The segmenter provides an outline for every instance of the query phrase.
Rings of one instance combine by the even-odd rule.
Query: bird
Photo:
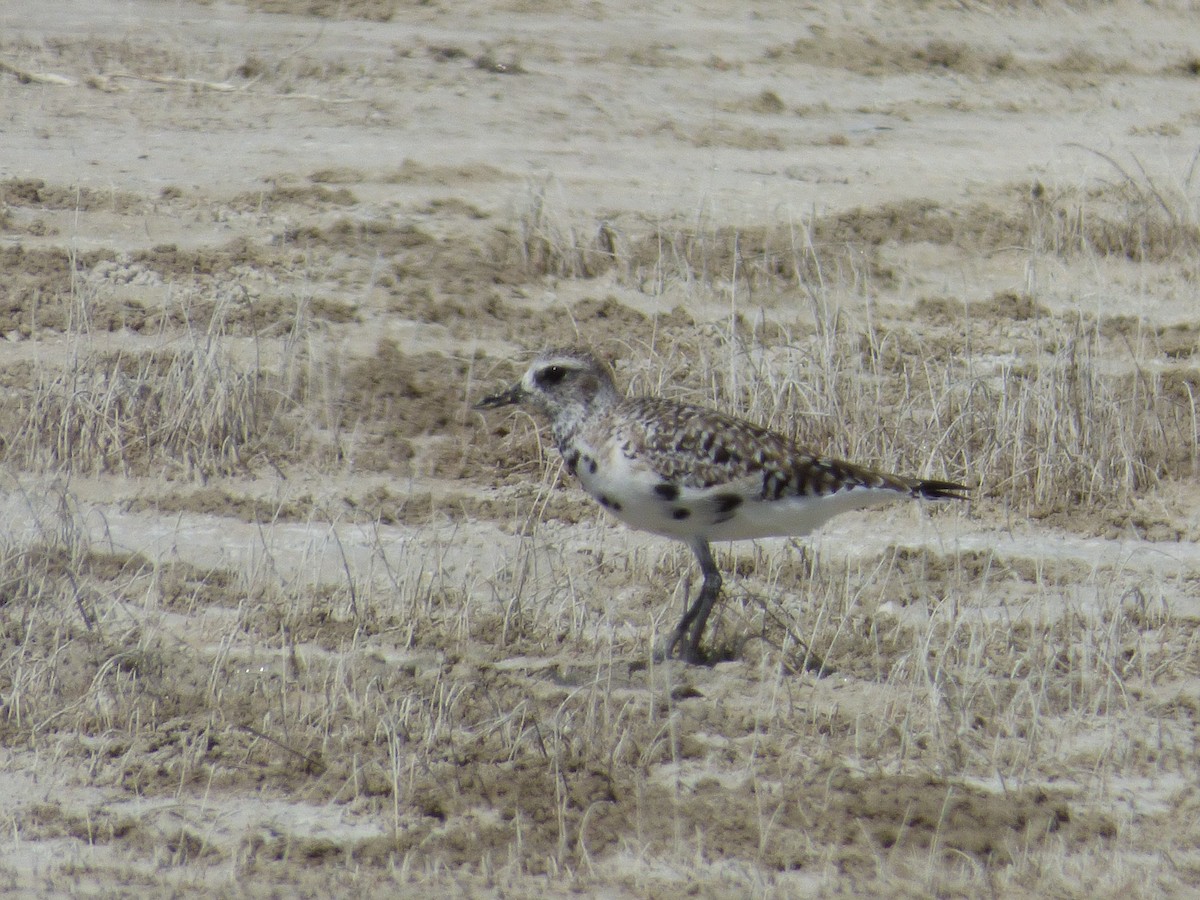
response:
[[[568,473],[611,515],[628,526],[685,542],[696,557],[704,582],[667,641],[662,656],[700,665],[710,661],[701,648],[702,635],[724,582],[711,552],[711,543],[808,535],[835,515],[900,499],[967,500],[971,489],[961,483],[889,474],[812,452],[779,433],[711,408],[650,396],[626,397],[618,390],[611,368],[590,352],[572,347],[540,352],[515,385],[476,402],[475,409],[486,410],[526,403],[546,416]]]

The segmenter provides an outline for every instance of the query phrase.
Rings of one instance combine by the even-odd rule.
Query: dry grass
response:
[[[283,404],[277,386],[257,372],[238,366],[228,355],[217,335],[195,336],[208,338],[179,351],[152,353],[139,358],[95,354],[81,346],[64,371],[42,371],[20,404],[23,420],[5,449],[8,463],[24,470],[132,474],[153,473],[203,477],[242,470],[264,436],[269,435]]]
[[[1030,192],[1030,232],[1034,249],[1056,255],[1096,253],[1102,256],[1122,256],[1137,262],[1193,259],[1200,244],[1200,220],[1194,199],[1196,168],[1200,153],[1194,156],[1186,172],[1173,176],[1150,172],[1136,156],[1128,164],[1092,148],[1074,145],[1079,152],[1098,157],[1112,170],[1113,178],[1085,190],[1071,187],[1053,191],[1036,182]]]
[[[1029,297],[997,297],[990,305],[928,304],[917,308],[927,316],[916,328],[872,318],[852,322],[837,311],[844,293],[869,295],[886,272],[876,254],[880,224],[905,214],[887,207],[825,220],[754,229],[695,228],[620,240],[616,259],[627,282],[651,293],[681,294],[697,305],[729,306],[727,325],[701,340],[666,329],[651,346],[636,338],[619,356],[646,360],[657,354],[645,383],[640,370],[633,371],[634,391],[660,392],[669,385],[679,397],[724,407],[791,433],[802,443],[890,468],[957,478],[967,472],[985,498],[995,498],[1029,516],[1071,508],[1124,507],[1165,479],[1194,475],[1200,453],[1196,393],[1200,372],[1186,364],[1164,369],[1155,363],[1163,347],[1130,335],[1124,325],[1082,315],[1054,317]],[[989,213],[974,207],[967,217],[946,211],[908,234],[909,239],[976,246],[1001,228],[1028,254],[1114,254],[1136,261],[1188,257],[1195,250],[1193,216],[1180,196],[1168,199],[1146,174],[1100,190],[1086,213],[1047,215],[1047,208],[1063,209],[1037,191],[1022,213],[997,213],[991,226],[974,223]],[[537,272],[585,277],[573,231],[559,227],[556,241],[544,240]],[[807,308],[809,315],[747,321],[741,311],[778,305],[781,291]],[[1120,236],[1101,201],[1131,196],[1138,200],[1120,216]],[[1016,334],[998,343],[997,324]],[[542,193],[538,193],[537,216],[548,217]]]
[[[289,861],[362,867],[367,878],[438,884],[450,868],[506,882],[536,874],[584,887],[614,878],[630,887],[679,885],[676,876],[648,874],[702,855],[752,853],[762,874],[733,877],[738,886],[800,870],[830,886],[848,871],[875,884],[928,879],[973,891],[995,877],[1019,883],[1049,861],[1081,860],[1116,837],[1114,820],[1088,812],[1076,795],[1017,786],[1058,778],[1066,767],[1102,759],[1107,772],[1184,765],[1188,726],[1184,710],[1158,715],[1151,739],[1139,693],[1186,662],[1192,625],[1163,606],[1070,571],[1037,573],[1035,582],[992,557],[895,554],[866,568],[819,562],[805,577],[806,603],[780,603],[796,579],[777,556],[765,559],[750,591],[770,598],[762,605],[731,602],[725,617],[733,633],[759,633],[748,670],[724,684],[667,670],[630,671],[609,630],[591,631],[586,607],[555,590],[578,560],[553,563],[561,537],[525,548],[507,611],[480,601],[479,584],[453,576],[437,562],[449,547],[435,532],[418,536],[391,564],[390,590],[356,573],[353,586],[278,579],[267,569],[224,573],[167,566],[90,546],[65,494],[41,542],[4,549],[8,622],[3,666],[6,744],[52,754],[61,766],[73,765],[81,739],[95,781],[120,784],[146,800],[203,793],[222,810],[227,798],[248,790],[304,807],[343,809],[374,826],[339,838],[310,837],[302,819],[248,836],[196,818],[174,826],[166,865],[237,865],[244,874],[278,878]],[[99,810],[89,826],[92,842],[148,840],[163,823]],[[29,838],[82,830],[69,808],[53,803],[15,815],[11,823]],[[783,659],[796,659],[790,634],[823,651],[822,677],[806,689],[771,647],[782,639]],[[192,613],[198,625],[181,641],[158,611],[165,602]],[[869,686],[870,697],[825,701],[828,677]],[[733,690],[755,703],[723,712],[705,692]],[[996,591],[1026,592],[1004,617],[991,612]],[[905,604],[909,595],[928,608],[921,615],[883,613],[880,603]],[[1000,771],[1012,786],[1002,795],[971,787]],[[795,803],[785,785],[822,798],[818,807]],[[641,875],[619,874],[626,853],[642,860]],[[1064,587],[1077,599],[1059,612],[1049,611]],[[871,760],[877,774],[857,773],[854,759]],[[910,768],[938,776],[883,775]],[[718,877],[711,861],[697,878]]]
[[[1127,507],[1166,480],[1190,477],[1197,471],[1200,442],[1197,396],[1200,372],[1188,364],[1165,367],[1154,364],[1159,352],[1152,342],[1139,352],[1129,340],[1105,338],[1105,325],[1075,317],[1037,320],[1010,354],[979,353],[972,345],[972,334],[989,328],[989,320],[964,305],[935,325],[877,328],[863,333],[838,316],[821,328],[723,330],[722,345],[675,344],[674,353],[658,361],[650,383],[634,374],[634,390],[656,392],[671,388],[691,401],[724,407],[792,434],[798,442],[848,459],[870,460],[876,466],[935,477],[966,478],[978,486],[977,498],[998,501],[1024,515]]]
[[[108,287],[75,279],[67,366],[7,368],[5,471],[21,508],[0,533],[0,731],[18,764],[55,772],[70,791],[8,811],[3,824],[26,843],[64,839],[125,852],[149,883],[187,890],[231,870],[239,884],[330,885],[346,872],[376,890],[568,891],[794,893],[845,889],[889,895],[1058,893],[1076,897],[1086,880],[1104,878],[1133,895],[1187,888],[1195,842],[1175,841],[1179,870],[1158,871],[1148,832],[1168,841],[1172,819],[1157,806],[1192,791],[1196,617],[1187,568],[1106,559],[1081,539],[1096,516],[1147,500],[1166,482],[1194,474],[1198,449],[1190,334],[1140,330],[1137,323],[1052,313],[1037,298],[1004,294],[977,304],[932,297],[898,313],[873,302],[891,208],[759,229],[652,227],[648,237],[617,229],[600,255],[552,210],[542,187],[501,233],[518,236],[519,263],[472,257],[409,228],[333,225],[292,234],[330,252],[437,253],[426,304],[393,308],[435,328],[468,321],[533,346],[596,338],[635,389],[723,406],[838,454],[899,470],[977,481],[977,504],[909,528],[905,512],[861,522],[852,545],[818,539],[811,553],[769,544],[719,549],[729,581],[712,640],[732,663],[707,671],[657,665],[649,652],[695,579],[686,549],[614,529],[560,481],[555,456],[526,415],[483,420],[468,409],[483,384],[514,376],[515,364],[374,339],[347,350],[354,317],[318,321],[302,303],[292,325],[247,342],[221,315],[179,325],[166,350],[104,351],[82,315]],[[544,277],[666,297],[684,311],[651,317],[613,297],[576,299],[564,323],[520,296]],[[73,481],[121,476],[184,482],[103,512],[76,496]],[[910,239],[970,243],[996,225],[977,209],[920,212]],[[1064,549],[1046,553],[1002,540],[1000,519],[1060,514]],[[520,281],[510,295],[443,305],[437,297],[498,272]],[[1165,800],[1128,801],[1128,786],[1167,772],[1181,787]],[[457,511],[439,505],[439,478],[474,498]],[[69,792],[86,787],[141,806],[80,802]],[[136,881],[97,864],[80,877]],[[271,813],[246,817],[247,796]],[[250,277],[231,266],[217,280]]]
[[[1190,308],[1200,260],[1186,84],[1197,72],[1184,4],[1042,6],[1016,24],[1009,2],[805,10],[801,22],[695,4],[670,16],[594,3],[398,4],[391,0],[250,0],[238,14],[216,5],[141,37],[119,16],[64,34],[37,3],[10,22],[0,79],[15,142],[0,198],[0,618],[0,885],[12,894],[189,895],[1122,897],[1192,896],[1200,885],[1197,419],[1200,331]],[[567,479],[544,426],[525,409],[480,414],[471,403],[516,377],[531,351],[564,343],[592,345],[634,390],[719,406],[865,464],[977,484],[972,503],[903,506],[844,516],[810,538],[715,547],[727,586],[711,625],[716,667],[662,666],[651,653],[698,584],[686,547],[616,526]],[[1040,153],[1069,128],[1089,143]]]
[[[611,227],[603,221],[590,228],[571,224],[555,212],[559,205],[550,197],[557,187],[552,178],[529,185],[521,207],[516,213],[517,225],[510,237],[521,265],[530,273],[540,275],[550,274],[569,278],[592,277],[611,266],[618,252],[616,236]]]
[[[703,211],[689,221],[626,221],[572,222],[570,216],[557,210],[551,180],[530,186],[517,214],[518,228],[500,234],[501,255],[518,255],[530,274],[579,278],[594,276],[614,267],[624,282],[650,294],[661,294],[678,285],[744,291],[743,301],[756,303],[785,286],[827,290],[848,285],[854,293],[865,293],[867,285],[889,283],[894,274],[878,252],[886,242],[945,244],[980,253],[1014,250],[1068,260],[1083,257],[1123,257],[1135,262],[1177,261],[1186,266],[1200,247],[1200,216],[1192,199],[1198,154],[1186,172],[1175,175],[1149,172],[1137,157],[1126,163],[1081,145],[1076,150],[1099,157],[1113,170],[1114,177],[1083,189],[1076,185],[1051,189],[1040,182],[1012,187],[1004,203],[976,203],[961,209],[948,209],[932,201],[910,200],[824,215],[815,214],[779,223],[735,228],[712,220]]]
[[[333,803],[379,820],[385,829],[373,837],[324,844],[286,834],[235,850],[222,835],[192,830],[211,865],[236,853],[251,871],[297,854],[346,856],[369,868],[405,858],[418,876],[434,877],[439,865],[495,866],[502,871],[582,876],[592,855],[620,848],[636,830],[640,855],[682,860],[697,848],[694,835],[723,795],[725,841],[759,843],[768,870],[817,863],[821,853],[788,837],[807,815],[769,787],[785,772],[804,782],[835,779],[832,807],[881,817],[834,856],[839,865],[872,872],[890,824],[873,790],[919,804],[947,794],[942,782],[885,778],[877,784],[824,768],[852,747],[868,748],[876,761],[985,777],[998,765],[1016,782],[1054,774],[1057,744],[1097,729],[1122,753],[1140,752],[1137,737],[1108,729],[1107,717],[1128,703],[1127,680],[1163,662],[1161,651],[1125,653],[1128,637],[1151,623],[1163,629],[1165,647],[1183,638],[1168,616],[1147,624],[1140,605],[1103,606],[1112,613],[1033,616],[1018,628],[969,613],[983,599],[965,572],[947,572],[943,598],[922,625],[879,624],[862,599],[899,576],[881,571],[849,595],[845,573],[822,566],[810,581],[810,601],[790,628],[830,650],[826,670],[861,678],[887,699],[883,717],[844,713],[793,696],[792,677],[764,660],[745,685],[760,696],[752,716],[759,749],[738,748],[741,722],[708,723],[710,705],[666,671],[632,679],[574,621],[559,622],[545,604],[531,620],[566,637],[568,654],[541,660],[528,654],[545,638],[503,639],[500,623],[473,609],[472,590],[423,560],[400,560],[395,594],[357,595],[357,613],[343,619],[344,589],[290,588],[259,571],[222,586],[207,572],[175,573],[137,557],[101,553],[83,544],[67,509],[58,517],[62,540],[6,551],[6,609],[22,611],[22,636],[9,631],[5,659],[8,744],[54,748],[68,761],[71,735],[95,735],[94,778],[119,780],[147,799],[202,788],[209,793],[254,788],[305,803]],[[1111,833],[1112,824],[1075,813],[1059,797],[1041,825],[1033,793],[1012,792],[1013,813],[1027,803],[1033,834],[997,805],[989,838],[967,807],[992,802],[962,787],[963,820],[947,818],[940,838],[924,832],[918,818],[901,844],[923,852],[955,849],[993,865],[1005,832],[1036,842],[1048,823],[1077,835]],[[204,629],[182,642],[170,635],[154,612],[165,586],[190,582],[196,591],[211,585],[244,597],[231,618],[198,611]],[[754,779],[758,801],[706,784],[704,771]],[[673,771],[694,789],[667,789],[647,768]],[[22,815],[16,826],[37,831],[39,822]],[[769,737],[780,728],[793,736],[780,744]],[[532,581],[522,600],[538,603]],[[895,556],[893,570],[914,562]],[[436,541],[416,552],[437,554]]]

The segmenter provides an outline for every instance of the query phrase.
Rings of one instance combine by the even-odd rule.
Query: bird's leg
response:
[[[686,662],[697,664],[706,662],[698,647],[708,618],[722,587],[722,578],[713,559],[708,543],[699,538],[690,544],[700,566],[704,578],[701,590],[676,627],[666,647],[666,657],[670,659],[681,639],[687,638],[682,657]]]

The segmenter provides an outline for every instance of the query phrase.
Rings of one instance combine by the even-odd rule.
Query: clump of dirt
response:
[[[1011,291],[1002,291],[988,299],[966,304],[957,298],[939,297],[918,298],[913,311],[932,324],[960,328],[972,320],[982,320],[986,323],[1024,322],[1051,317],[1051,312],[1030,295]]]
[[[314,320],[335,324],[355,321],[359,315],[355,306],[333,298],[317,296],[301,302],[281,291],[264,293],[254,278],[243,284],[244,276],[231,270],[247,266],[260,280],[264,272],[286,273],[295,262],[274,249],[258,247],[243,239],[219,249],[181,250],[173,244],[122,254],[100,251],[74,255],[57,249],[29,250],[19,245],[0,249],[0,262],[11,274],[0,286],[0,333],[28,338],[40,330],[128,331],[157,334],[166,329],[195,328],[210,333],[271,335],[289,333],[301,313]],[[188,291],[162,291],[161,284],[176,281],[187,283]]]
[[[457,197],[440,197],[430,199],[427,203],[418,209],[419,214],[431,216],[444,216],[477,220],[481,220],[489,218],[488,214],[472,203]]]
[[[391,294],[390,308],[414,320],[444,323],[453,328],[469,330],[477,326],[466,313],[480,304],[493,305],[508,297],[500,292],[541,277],[516,251],[511,229],[491,227],[485,216],[468,204],[445,204],[437,208],[438,215],[449,216],[459,226],[454,236],[437,236],[416,224],[386,220],[355,220],[343,218],[325,226],[306,226],[289,230],[283,235],[284,246],[311,254],[316,253],[331,266],[346,269],[345,260],[366,261],[374,268],[378,260],[387,260],[387,266],[373,273],[374,283]],[[347,281],[356,282],[361,276],[358,268],[347,273]]]
[[[1130,72],[1131,64],[1125,61],[1096,55],[1081,47],[1067,47],[1056,59],[1044,60],[1029,57],[1021,58],[1004,49],[978,46],[961,41],[934,37],[923,43],[883,39],[864,34],[830,31],[813,38],[799,38],[789,46],[775,46],[767,53],[772,59],[792,58],[804,64],[844,69],[866,76],[885,76],[894,74],[952,72],[971,77],[1047,77],[1069,86],[1083,85],[1082,78]],[[1187,74],[1186,64],[1170,70],[1176,74]]]
[[[254,497],[213,486],[203,486],[190,490],[175,490],[151,496],[143,496],[122,504],[130,512],[152,510],[167,514],[185,513],[228,517],[254,523],[289,522],[309,521],[314,515],[314,500],[310,497],[295,497],[279,502],[259,497]]]
[[[247,238],[237,238],[220,247],[193,249],[183,249],[174,244],[162,244],[143,250],[135,250],[129,254],[130,260],[158,272],[166,279],[180,279],[204,275],[210,276],[228,273],[230,269],[240,266],[254,266],[278,264],[277,253],[269,252],[264,256],[264,249]]]
[[[857,776],[841,771],[828,780],[827,820],[843,832],[843,844],[873,844],[868,857],[873,862],[876,850],[897,848],[922,852],[965,853],[988,865],[1006,864],[1029,845],[1052,835],[1064,835],[1070,843],[1099,837],[1114,838],[1117,828],[1107,817],[1072,814],[1068,799],[1036,787],[996,794],[926,776]]]
[[[579,522],[593,508],[574,485],[560,481],[555,491],[547,496],[540,483],[514,479],[510,491],[502,498],[471,494],[437,495],[430,492],[398,494],[382,486],[360,496],[344,498],[347,507],[367,521],[390,525],[418,526],[440,521],[492,521],[506,526],[523,516],[528,519],[536,509],[537,521]],[[481,480],[505,481],[510,474],[505,468],[499,467],[493,472],[478,473]]]
[[[464,339],[490,334],[518,333],[523,324],[533,325],[536,318],[546,319],[504,300],[502,293],[494,288],[475,290],[464,293],[440,290],[440,286],[420,280],[414,282],[405,275],[395,288],[388,302],[389,311],[406,317],[414,321],[444,326],[451,335]]]
[[[678,139],[687,141],[692,147],[727,147],[744,150],[775,151],[783,150],[788,144],[785,135],[772,131],[740,125],[723,125],[707,125],[696,128],[674,126],[671,130]]]
[[[14,576],[23,573],[36,579],[15,577],[8,585],[9,593],[3,602],[8,602],[23,596],[26,588],[43,580],[55,582],[84,576],[97,582],[122,582],[152,572],[155,566],[141,553],[106,552],[89,549],[83,549],[76,553],[64,546],[53,544],[36,544],[7,558],[6,566]]]
[[[355,467],[363,471],[411,473],[418,454],[426,444],[447,446],[436,456],[442,465],[449,465],[462,475],[473,452],[463,425],[466,407],[464,394],[470,363],[440,354],[407,355],[391,339],[379,343],[372,357],[351,362],[346,369],[339,407],[341,414],[340,431],[361,431],[362,435],[354,456]],[[454,458],[461,460],[456,466],[449,461]]]
[[[407,251],[436,244],[437,240],[431,235],[412,224],[397,224],[390,221],[341,218],[327,226],[307,226],[289,231],[285,237],[286,242],[309,249],[315,246],[325,247],[359,257],[380,255],[390,257],[401,256]]]
[[[1173,542],[1196,539],[1196,527],[1185,521],[1160,514],[1155,514],[1140,510],[1117,510],[1100,517],[1096,522],[1095,534],[1110,540],[1133,536],[1140,540],[1151,542]]]
[[[972,249],[1029,244],[1028,215],[981,203],[962,209],[950,209],[932,200],[912,199],[814,217],[802,230],[786,226],[719,227],[703,231],[692,227],[662,228],[620,242],[618,257],[635,283],[646,285],[673,278],[696,278],[705,283],[730,279],[735,273],[751,287],[818,282],[823,273],[845,271],[862,272],[881,284],[891,284],[895,273],[878,252],[884,244],[924,242]]]
[[[1169,325],[1155,325],[1133,316],[1119,315],[1102,318],[1098,326],[1101,335],[1110,340],[1119,340],[1125,348],[1136,347],[1138,342],[1148,340],[1155,351],[1172,360],[1191,359],[1200,347],[1200,326],[1189,322],[1182,322]]]
[[[764,89],[757,95],[744,104],[753,111],[761,114],[776,115],[784,113],[788,107],[775,91],[768,89]]]
[[[1024,558],[1003,557],[993,552],[959,550],[950,554],[928,548],[892,547],[887,556],[887,566],[879,569],[877,578],[881,581],[880,596],[904,605],[916,601],[927,601],[974,584],[985,583],[999,587],[1008,582],[1023,582],[1028,585],[1074,584],[1085,580],[1092,572],[1091,567],[1079,561],[1068,559],[1034,561]]]
[[[1043,305],[1039,303],[1029,294],[1006,291],[995,294],[990,299],[972,304],[971,312],[998,321],[1026,321],[1050,317],[1050,311]]]
[[[772,57],[779,58],[787,55],[804,64],[844,68],[865,75],[879,75],[943,69],[971,75],[1003,71],[1011,65],[1011,58],[1003,54],[984,56],[978,50],[965,44],[934,39],[923,45],[914,45],[901,42],[887,42],[871,36],[833,33],[814,38],[799,38],[788,47],[776,47],[769,52]]]
[[[377,22],[387,22],[392,20],[397,10],[397,0],[245,0],[246,5],[251,9],[271,13],[334,19],[358,19]]]
[[[436,779],[422,778],[410,798],[411,807],[419,811],[428,824],[399,835],[392,852],[401,853],[418,845],[454,865],[478,865],[488,855],[501,856],[519,836],[529,842],[530,864],[534,872],[543,873],[564,844],[573,859],[584,845],[589,853],[601,853],[615,844],[622,834],[619,787],[608,772],[571,761],[557,767],[544,758],[527,757],[510,762],[498,760],[491,765],[445,770]],[[482,818],[491,827],[473,824],[473,810],[478,806],[487,812]],[[581,830],[585,814],[588,818],[586,833]],[[626,804],[633,796],[625,794]]]
[[[13,333],[28,338],[40,329],[65,330],[73,318],[83,314],[72,307],[76,279],[81,271],[104,258],[102,253],[73,254],[61,249],[27,249],[19,245],[0,247],[0,267],[6,274],[0,285],[0,335]]]
[[[512,175],[499,168],[483,163],[466,164],[457,166],[429,164],[407,158],[398,169],[383,178],[384,182],[401,184],[416,183],[436,184],[457,189],[466,184],[478,182],[507,181],[512,179]]]
[[[265,212],[277,206],[296,205],[319,209],[331,207],[343,207],[355,205],[358,201],[354,194],[345,188],[330,189],[322,184],[296,184],[287,181],[279,183],[274,183],[262,191],[241,193],[228,202],[232,208]]]
[[[280,294],[253,294],[236,283],[231,286],[210,283],[179,292],[156,292],[173,302],[165,305],[135,296],[115,297],[98,297],[88,304],[84,325],[91,330],[113,332],[124,330],[135,333],[154,335],[173,330],[192,329],[210,335],[252,335],[259,338],[277,337],[296,332],[298,326],[309,323],[344,324],[359,321],[360,315],[355,305],[326,297],[297,298]]]
[[[360,184],[368,180],[369,175],[361,170],[345,166],[339,166],[315,170],[309,174],[308,180],[314,184]]]
[[[844,770],[813,772],[784,786],[758,787],[750,781],[728,786],[712,777],[678,791],[648,782],[627,769],[599,769],[582,760],[553,760],[526,756],[513,761],[443,765],[417,779],[406,796],[407,826],[390,840],[369,839],[343,848],[354,858],[366,864],[387,865],[415,847],[449,866],[473,868],[511,853],[519,841],[532,872],[543,872],[552,860],[575,865],[585,852],[595,860],[635,833],[644,852],[671,852],[682,836],[703,836],[699,851],[707,862],[755,858],[765,867],[779,872],[821,868],[831,847],[840,871],[862,875],[876,871],[881,855],[946,856],[964,854],[987,867],[1002,867],[1049,837],[1072,844],[1115,837],[1116,828],[1108,818],[1073,811],[1068,798],[1033,787],[995,795],[973,787],[927,776],[854,775]],[[286,845],[277,840],[255,848],[268,859],[276,858]]]
[[[862,244],[873,247],[888,243],[924,243],[955,246],[970,250],[991,249],[997,246],[1027,246],[1029,233],[1028,216],[1024,213],[986,203],[974,203],[960,209],[948,208],[934,200],[914,199],[885,203],[871,208],[859,208],[820,219],[813,223],[815,238],[834,243]]]
[[[692,228],[659,228],[628,243],[627,266],[635,283],[651,285],[665,281],[695,279],[707,284],[729,280],[736,275],[751,287],[815,281],[822,271],[832,272],[847,269],[866,272],[878,280],[888,281],[892,275],[868,242],[858,241],[852,245],[834,235],[822,219],[811,224],[812,240],[800,239],[794,231],[785,227],[749,226],[744,228],[718,227],[706,232]]]
[[[227,569],[195,566],[180,560],[160,565],[157,571],[159,600],[165,609],[187,612],[213,607],[235,608],[247,594],[240,575]]]
[[[22,833],[33,839],[49,839],[65,837],[73,837],[90,843],[103,844],[130,839],[141,828],[136,818],[101,809],[95,809],[85,812],[67,809],[60,801],[51,801],[32,805],[19,817],[18,826]]]
[[[541,347],[558,347],[578,345],[602,346],[615,339],[646,333],[655,323],[645,313],[621,302],[611,295],[600,298],[585,298],[570,306],[569,316],[554,317],[545,322],[538,337]],[[536,317],[526,312],[531,327]]]
[[[131,214],[145,206],[147,201],[138,195],[118,190],[102,191],[81,186],[63,186],[47,185],[43,179],[10,179],[0,182],[0,206],[6,205],[36,208],[46,210],[67,210],[84,211],[105,210],[118,213]]]

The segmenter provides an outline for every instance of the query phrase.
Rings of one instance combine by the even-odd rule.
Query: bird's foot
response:
[[[708,657],[699,647],[698,644],[688,640],[685,632],[676,630],[661,650],[655,652],[653,661],[661,663],[674,658],[691,665],[712,665]]]

